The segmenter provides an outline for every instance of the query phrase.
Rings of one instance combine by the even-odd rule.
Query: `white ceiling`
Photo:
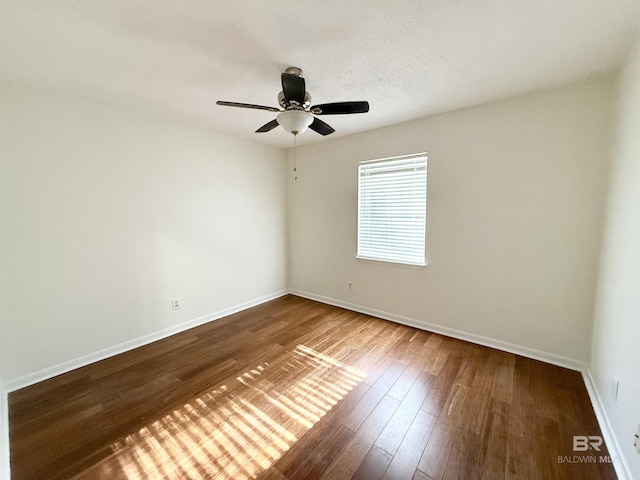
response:
[[[410,120],[432,114],[586,78],[619,67],[640,32],[640,0],[321,0],[236,0],[232,1],[138,0],[1,0],[0,31],[2,78],[64,90],[73,94],[167,112],[211,129],[281,147],[291,147],[293,138],[280,128],[266,134],[253,133],[255,129],[274,118],[275,113],[217,106],[216,99],[277,106],[277,94],[281,89],[279,72],[292,65],[302,68],[313,103],[368,99],[372,109],[368,114],[324,117],[337,131],[330,138]],[[299,138],[300,145],[324,138],[310,130]]]

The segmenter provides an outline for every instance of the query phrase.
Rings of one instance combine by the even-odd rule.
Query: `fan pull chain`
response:
[[[294,174],[294,181],[298,182],[297,169],[297,135],[298,134],[294,133],[294,166],[293,170]]]

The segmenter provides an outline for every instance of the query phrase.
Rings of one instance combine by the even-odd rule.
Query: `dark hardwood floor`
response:
[[[574,463],[590,459],[594,452],[573,452],[573,435],[601,435],[580,373],[293,296],[287,296],[12,393],[9,398],[12,478],[17,479],[272,479],[402,479],[425,480],[456,479],[616,479],[611,463]],[[596,459],[608,455],[604,444]]]

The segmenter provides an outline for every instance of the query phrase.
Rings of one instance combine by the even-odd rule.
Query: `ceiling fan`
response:
[[[288,132],[296,135],[304,132],[308,128],[322,135],[329,135],[335,131],[332,127],[313,115],[328,115],[365,113],[369,111],[369,102],[362,101],[337,102],[310,106],[312,97],[306,92],[305,81],[302,75],[302,70],[296,67],[289,67],[281,75],[282,90],[278,95],[278,101],[282,109],[274,107],[225,101],[216,101],[217,105],[265,110],[279,113],[276,118],[256,130],[256,134],[270,131],[280,125]]]

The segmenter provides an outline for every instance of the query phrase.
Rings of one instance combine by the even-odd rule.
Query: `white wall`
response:
[[[0,360],[2,377],[8,386],[20,377],[239,304],[286,289],[286,198],[284,154],[281,150],[180,124],[153,114],[130,111],[90,101],[13,85],[3,85],[0,151],[0,293]],[[182,310],[171,311],[170,300],[174,297],[182,298]]]
[[[607,77],[582,84],[558,88],[298,148],[298,183],[289,179],[289,283],[293,289],[425,322],[583,362],[588,359],[607,167],[613,79]],[[428,151],[428,266],[422,270],[356,260],[357,161]],[[293,153],[289,151],[289,178]]]
[[[590,367],[605,410],[628,466],[634,478],[640,479],[640,455],[633,449],[633,437],[640,422],[640,187],[640,41],[622,71],[619,78],[613,158],[609,189],[596,309],[591,362]],[[613,401],[611,387],[614,376],[620,381],[618,402]]]

